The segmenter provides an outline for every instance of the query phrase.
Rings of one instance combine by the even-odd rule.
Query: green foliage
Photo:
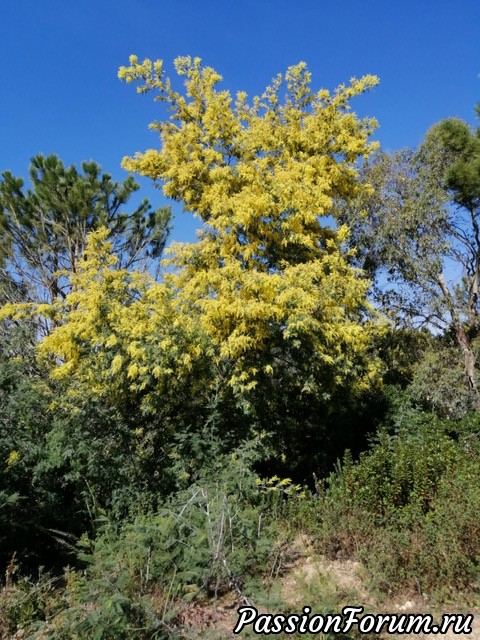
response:
[[[18,560],[24,567],[34,565],[40,559],[51,562],[55,555],[53,538],[48,532],[48,528],[61,528],[70,517],[69,526],[75,528],[76,519],[71,497],[65,489],[59,474],[42,475],[37,467],[44,458],[46,434],[49,428],[48,406],[52,399],[50,391],[43,380],[40,370],[30,370],[31,362],[14,359],[8,362],[2,359],[0,363],[0,494],[4,496],[2,507],[0,511],[0,564],[5,567],[14,552],[18,553]]]
[[[480,507],[480,491],[478,485],[480,466],[478,460],[459,463],[448,475],[442,476],[430,505],[430,511],[414,521],[410,517],[405,521],[399,516],[388,521],[366,543],[363,539],[358,550],[358,557],[366,564],[371,584],[383,593],[391,593],[403,588],[417,591],[421,595],[432,596],[442,600],[450,598],[461,591],[463,601],[471,601],[478,593],[480,566],[478,552],[480,537],[477,514]]]
[[[466,123],[456,118],[449,118],[432,128],[429,134],[431,138],[436,137],[445,154],[448,154],[450,161],[446,163],[445,171],[443,177],[445,186],[451,194],[454,203],[474,213],[480,206],[480,128],[476,132]]]
[[[157,511],[143,513],[117,524],[105,517],[100,520],[96,538],[92,541],[85,537],[80,541],[80,558],[88,564],[85,572],[68,572],[59,610],[47,618],[42,607],[38,607],[36,622],[50,639],[95,638],[99,640],[168,637],[179,624],[179,602],[220,595],[231,589],[249,596],[257,589],[255,578],[264,572],[279,542],[279,528],[272,518],[274,504],[281,499],[281,491],[263,492],[251,467],[257,458],[260,440],[246,444],[228,455],[215,455],[219,443],[210,440],[211,460],[194,474],[188,487],[177,490]],[[179,484],[185,484],[183,460],[178,461]],[[12,605],[9,616],[14,617],[17,610]]]
[[[61,569],[68,562],[72,561],[71,549],[72,537],[93,529],[93,519],[108,510],[119,519],[130,511],[132,504],[149,504],[169,491],[165,470],[158,465],[162,456],[167,456],[164,431],[158,428],[158,423],[147,420],[135,412],[135,407],[106,406],[90,397],[79,397],[64,410],[56,401],[65,391],[61,384],[48,385],[46,370],[38,369],[31,361],[15,358],[8,362],[0,361],[0,491],[2,505],[0,509],[0,562],[4,567],[15,551],[22,569],[33,570],[38,563]]]
[[[423,325],[441,332],[451,331],[463,360],[465,379],[470,388],[476,388],[476,358],[473,343],[480,333],[479,304],[480,236],[478,232],[480,219],[480,139],[477,131],[458,119],[447,119],[429,129],[423,142],[416,151],[406,150],[392,153],[380,152],[363,166],[363,178],[372,184],[373,193],[337,205],[336,216],[339,221],[350,226],[352,243],[358,250],[357,259],[375,281],[375,298],[382,309],[390,313],[396,322],[415,327]]]
[[[40,570],[36,580],[31,580],[25,577],[15,577],[18,568],[13,557],[6,571],[5,583],[0,590],[0,638],[9,640],[19,629],[23,630],[23,637],[33,638],[42,625],[39,620],[51,618],[61,607],[61,602],[58,598],[58,587],[61,580],[44,573]]]
[[[390,436],[385,430],[378,434],[369,452],[361,455],[357,463],[347,454],[336,472],[329,478],[325,492],[321,493],[317,511],[321,520],[319,538],[322,548],[330,555],[355,556],[364,562],[372,585],[383,592],[390,593],[403,588],[408,588],[445,597],[457,589],[472,589],[480,574],[478,551],[480,532],[475,514],[480,507],[480,489],[478,482],[480,467],[480,449],[477,435],[471,432],[473,424],[468,424],[457,430],[454,423],[441,423],[437,419],[413,412],[414,420]],[[474,428],[478,434],[478,423]]]
[[[479,406],[478,392],[465,384],[465,373],[463,359],[457,347],[448,339],[437,339],[425,353],[422,359],[414,365],[412,379],[407,391],[413,403],[427,411],[432,411],[441,418],[456,420],[463,418],[472,411],[478,410]],[[474,343],[473,348],[476,355],[478,352],[478,345]]]
[[[415,368],[424,356],[425,352],[432,343],[432,336],[428,331],[422,330],[418,331],[406,328],[397,328],[389,327],[376,337],[374,349],[384,364],[383,375],[383,381],[386,386],[396,386],[400,388],[406,387],[412,380]]]
[[[112,180],[110,175],[101,173],[101,167],[94,162],[83,162],[79,172],[75,166],[66,167],[58,157],[38,155],[32,159],[30,170],[31,189],[25,189],[23,179],[14,177],[9,171],[4,172],[0,184],[0,263],[16,287],[23,289],[23,299],[50,302],[58,296],[63,298],[70,289],[70,275],[76,271],[83,252],[88,233],[103,226],[109,229],[120,266],[126,268],[137,267],[150,258],[156,259],[161,255],[169,232],[170,212],[166,209],[153,210],[146,199],[129,214],[124,208],[139,186],[130,175],[122,184]]]
[[[191,597],[199,594],[202,589],[208,594],[221,594],[233,586],[242,585],[250,569],[257,568],[262,556],[271,552],[272,540],[267,536],[259,540],[259,532],[265,535],[266,523],[262,529],[261,510],[257,505],[246,507],[244,496],[225,493],[222,487],[217,484],[206,485],[202,483],[177,496],[155,516],[137,519],[132,525],[124,528],[118,543],[115,531],[106,532],[96,543],[95,562],[99,565],[110,562],[113,554],[118,570],[130,567],[129,583],[136,582],[137,591],[142,592],[142,571],[147,572],[143,579],[166,583],[173,580],[172,588],[174,596]]]
[[[428,425],[417,432],[403,430],[393,436],[381,431],[376,437],[374,445],[370,451],[361,455],[357,464],[353,464],[347,455],[337,476],[332,476],[329,493],[334,501],[336,494],[343,499],[346,506],[355,505],[375,515],[380,523],[393,512],[409,510],[413,513],[426,513],[435,492],[439,479],[450,471],[459,455],[457,445],[451,438],[444,436],[438,427]]]

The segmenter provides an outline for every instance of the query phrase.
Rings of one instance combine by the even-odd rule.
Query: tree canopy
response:
[[[376,300],[381,307],[392,312],[397,322],[427,326],[436,331],[452,331],[463,357],[467,383],[472,388],[476,387],[475,342],[479,335],[478,276],[480,265],[480,131],[457,119],[447,119],[431,127],[417,151],[408,150],[392,153],[380,152],[363,166],[363,176],[374,188],[373,193],[359,196],[354,203],[345,203],[337,209],[338,219],[349,225],[352,231],[351,241],[357,247],[357,256],[361,264],[376,280]]]
[[[283,357],[295,368],[303,358],[300,354],[304,347],[311,355],[310,366],[299,378],[300,390],[323,384],[325,390],[355,372],[356,382],[367,384],[375,366],[360,362],[368,349],[369,339],[367,292],[369,284],[358,270],[350,268],[343,244],[348,230],[334,229],[327,219],[337,198],[351,198],[368,188],[357,177],[356,161],[369,155],[376,145],[368,140],[376,124],[372,119],[360,119],[350,110],[349,99],[376,85],[377,79],[370,75],[338,88],[333,95],[326,90],[312,91],[310,73],[303,62],[278,75],[264,93],[250,101],[242,91],[234,99],[228,91],[217,89],[222,77],[212,68],[202,66],[200,59],[185,57],[175,60],[176,71],[186,84],[184,92],[174,90],[172,81],[165,74],[162,62],[142,61],[132,55],[129,67],[122,67],[118,75],[127,82],[139,81],[138,92],[156,91],[155,100],[168,104],[171,113],[168,119],[152,123],[151,128],[161,133],[161,148],[123,159],[123,166],[160,182],[166,195],[183,204],[185,210],[194,212],[204,224],[196,244],[174,244],[171,262],[178,270],[171,283],[178,291],[178,299],[187,311],[186,318],[197,317],[212,342],[219,359],[231,361],[230,384],[241,389],[255,386],[259,371],[271,372]]]
[[[175,66],[186,87],[178,93],[163,72],[162,63],[139,62],[132,56],[130,67],[119,70],[122,77],[143,82],[139,90],[154,89],[171,110],[170,118],[153,126],[161,132],[161,148],[123,160],[126,169],[148,175],[160,183],[165,194],[202,219],[203,226],[197,243],[173,244],[162,281],[123,268],[116,251],[114,230],[94,230],[83,258],[69,277],[70,290],[49,303],[5,306],[2,316],[47,318],[54,327],[38,348],[51,364],[55,377],[68,387],[64,398],[96,396],[108,405],[135,408],[143,415],[161,415],[162,425],[149,428],[152,440],[174,428],[175,419],[197,433],[208,420],[234,439],[246,433],[268,432],[277,439],[278,449],[297,448],[298,463],[307,456],[308,442],[314,440],[329,448],[334,398],[345,408],[380,383],[380,364],[372,346],[380,325],[367,298],[370,283],[361,270],[350,265],[347,227],[335,227],[330,216],[336,199],[351,199],[371,188],[359,178],[357,164],[377,147],[368,139],[376,124],[370,119],[360,119],[350,110],[350,99],[376,85],[376,78],[368,76],[331,92],[312,90],[309,70],[302,63],[277,76],[262,96],[250,100],[242,93],[235,99],[217,87],[221,76],[195,59],[179,58]],[[178,414],[178,399],[183,401],[182,418]]]
[[[75,166],[66,167],[58,157],[38,155],[32,159],[30,170],[31,188],[26,189],[22,178],[16,178],[8,171],[4,172],[0,184],[0,268],[11,285],[6,294],[12,294],[12,284],[23,289],[22,298],[38,302],[51,302],[57,297],[64,298],[70,290],[70,276],[76,272],[85,247],[86,239],[89,233],[103,226],[111,230],[111,237],[120,266],[126,268],[146,266],[148,259],[157,259],[161,256],[169,231],[170,211],[164,208],[154,211],[146,198],[130,212],[124,208],[139,187],[131,175],[121,184],[113,180],[109,174],[102,173],[99,165],[91,161],[82,163],[80,172]],[[9,300],[15,300],[14,296],[8,295]]]

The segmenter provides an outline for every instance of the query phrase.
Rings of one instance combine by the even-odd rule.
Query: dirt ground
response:
[[[417,594],[405,594],[380,602],[365,588],[362,564],[349,560],[328,560],[315,554],[307,540],[297,539],[292,555],[295,560],[285,567],[279,580],[280,599],[288,605],[289,610],[301,612],[303,606],[310,605],[315,612],[315,605],[321,602],[324,610],[331,602],[330,612],[335,613],[340,612],[342,607],[348,605],[365,607],[365,612],[383,614],[421,614],[430,613],[438,620],[443,613],[472,613],[474,617],[471,634],[455,634],[451,629],[445,634],[434,634],[438,637],[448,640],[480,640],[480,611],[466,611],[462,605],[458,608],[450,607],[444,610],[432,609],[423,597]],[[209,638],[222,639],[247,637],[252,638],[254,634],[242,633],[234,635],[232,631],[238,619],[237,608],[245,604],[239,597],[231,593],[214,604],[206,606],[195,604],[185,610],[184,623],[192,629],[192,638]],[[258,606],[259,611],[271,613],[281,613],[282,609]],[[424,634],[403,634],[397,638],[415,637],[419,640],[429,637]],[[300,633],[284,637],[301,637]],[[384,633],[385,638],[395,637]]]

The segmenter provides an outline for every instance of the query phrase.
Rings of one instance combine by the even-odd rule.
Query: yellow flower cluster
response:
[[[376,328],[366,298],[369,282],[349,264],[350,254],[343,249],[349,230],[333,227],[329,219],[335,199],[347,199],[370,187],[358,182],[356,160],[369,155],[375,145],[368,140],[376,122],[358,118],[349,109],[349,99],[376,85],[376,77],[367,76],[333,92],[310,90],[311,75],[303,62],[277,77],[262,95],[249,102],[244,92],[233,98],[228,91],[218,90],[219,74],[196,59],[178,58],[175,64],[178,74],[185,79],[185,93],[178,93],[165,75],[162,62],[140,61],[132,55],[129,66],[120,69],[119,76],[128,82],[141,81],[140,92],[157,90],[157,100],[168,104],[172,116],[151,126],[160,133],[161,147],[123,160],[123,167],[160,181],[165,195],[180,202],[202,220],[204,226],[196,243],[173,244],[164,281],[158,284],[146,275],[117,269],[105,229],[93,232],[77,273],[71,275],[73,289],[65,300],[55,300],[52,305],[16,305],[4,308],[1,315],[38,314],[50,317],[53,330],[39,347],[46,357],[53,356],[54,376],[75,378],[73,389],[82,394],[82,387],[103,395],[142,392],[144,410],[153,410],[152,394],[175,393],[176,384],[190,375],[202,360],[210,361],[211,387],[227,382],[240,395],[254,388],[262,376],[274,376],[280,355],[304,353],[310,360],[308,376],[300,382],[302,392],[348,380],[360,389],[371,384],[377,373],[376,363],[369,359],[371,337]]]
[[[348,230],[336,229],[321,220],[331,214],[334,198],[347,199],[371,188],[358,182],[355,163],[377,146],[368,139],[376,124],[372,119],[359,120],[349,107],[349,99],[376,85],[378,79],[370,75],[338,88],[333,94],[323,89],[315,93],[310,88],[311,76],[304,62],[289,68],[284,76],[278,75],[262,95],[248,103],[246,93],[238,93],[235,100],[229,92],[216,89],[222,77],[211,67],[202,67],[199,58],[181,57],[174,62],[179,75],[185,78],[185,95],[175,91],[161,61],[140,61],[132,55],[129,66],[120,68],[119,76],[128,82],[139,81],[141,92],[156,90],[156,100],[166,102],[172,112],[170,119],[150,125],[161,135],[161,148],[123,159],[123,167],[162,182],[164,194],[178,201],[202,220],[204,227],[198,242],[173,245],[170,264],[177,268],[170,285],[177,290],[180,304],[191,312],[184,321],[199,321],[220,357],[237,362],[229,382],[240,390],[254,387],[258,368],[250,362],[279,336],[288,345],[310,341],[320,362],[337,367],[340,378],[368,348],[372,328],[364,319],[370,310],[365,302],[369,283],[347,263],[349,256],[341,249]],[[368,384],[375,371],[375,364],[363,367],[361,384]],[[270,361],[262,369],[270,375],[274,368]]]

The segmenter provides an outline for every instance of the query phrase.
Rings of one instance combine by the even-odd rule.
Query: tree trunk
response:
[[[467,380],[467,384],[470,389],[476,389],[475,368],[476,359],[472,347],[470,339],[464,329],[461,325],[456,325],[455,330],[455,334],[457,342],[461,349],[464,356],[465,372]]]
[[[444,296],[445,302],[452,319],[452,325],[455,331],[455,337],[464,357],[464,363],[466,378],[467,387],[475,391],[477,389],[475,371],[476,358],[472,348],[471,339],[471,334],[467,333],[460,320],[460,318],[449,291],[446,282],[442,273],[438,273],[437,279]],[[474,282],[473,294],[477,296],[477,282]],[[471,323],[472,327],[476,323]],[[474,314],[476,317],[476,309]]]

